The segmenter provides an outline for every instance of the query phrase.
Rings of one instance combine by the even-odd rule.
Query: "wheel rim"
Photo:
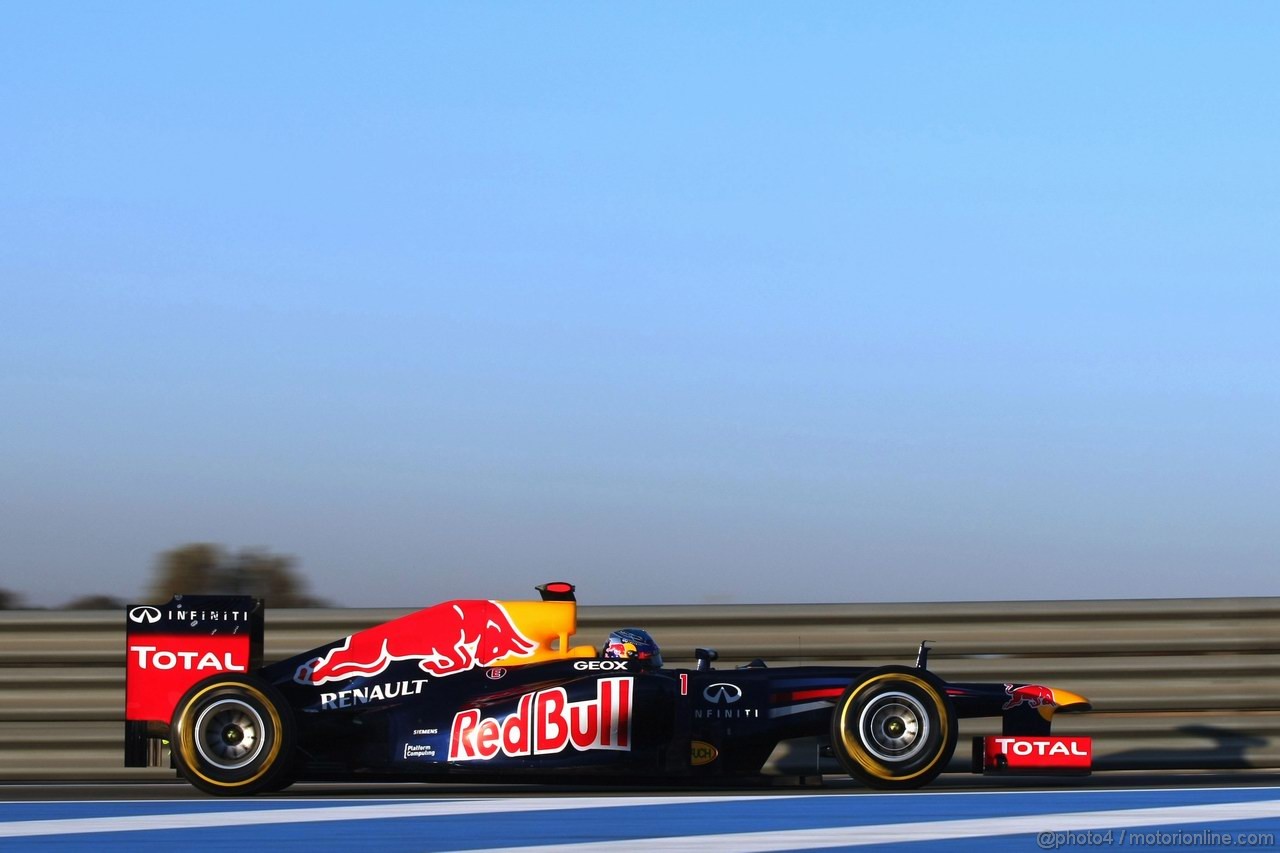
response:
[[[858,722],[859,739],[866,750],[882,762],[896,764],[910,760],[925,748],[930,731],[929,714],[918,698],[902,692],[890,692],[874,697],[861,711]]]
[[[249,703],[235,698],[227,698],[213,702],[201,711],[195,722],[194,737],[196,750],[203,761],[222,770],[237,770],[252,764],[263,750],[266,727],[261,713]]]

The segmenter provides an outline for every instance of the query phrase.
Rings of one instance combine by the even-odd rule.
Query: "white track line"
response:
[[[1271,801],[1002,817],[798,830],[790,830],[623,840],[489,849],[488,853],[547,853],[551,851],[599,851],[644,849],[648,853],[659,851],[715,851],[732,850],[736,853],[769,853],[781,851],[974,838],[1008,835],[1075,832],[1178,824],[1187,825],[1280,817],[1280,799]]]
[[[1184,825],[1280,817],[1280,799],[1257,802],[1232,803],[970,819],[643,839],[643,846],[650,851],[692,850],[705,851],[732,849],[746,853],[890,843],[1180,824]],[[367,805],[268,809],[245,812],[214,812],[0,822],[0,838],[301,823],[526,812],[779,799],[798,799],[794,794],[777,797],[750,795],[730,797],[625,797],[494,799],[440,802],[382,803]],[[616,841],[505,848],[508,853],[542,853],[552,850],[611,850],[634,849],[637,838]]]
[[[492,799],[464,801],[392,803],[352,806],[287,808],[234,812],[214,812],[19,821],[0,823],[0,838],[134,831],[382,819],[405,817],[425,817],[658,805],[681,803],[711,803],[735,800],[760,799],[752,796],[706,797],[634,797]]]

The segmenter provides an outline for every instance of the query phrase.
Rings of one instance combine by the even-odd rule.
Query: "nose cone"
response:
[[[1057,688],[1051,688],[1053,695],[1052,705],[1047,703],[1039,707],[1040,714],[1047,720],[1051,720],[1055,712],[1063,712],[1074,713],[1090,711],[1093,707],[1088,699],[1078,694]]]

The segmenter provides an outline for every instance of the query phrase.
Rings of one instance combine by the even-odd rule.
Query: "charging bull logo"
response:
[[[392,661],[417,660],[421,669],[433,675],[444,676],[491,664],[504,658],[529,656],[537,645],[521,633],[502,606],[495,601],[454,601],[438,605],[349,636],[341,645],[299,667],[293,679],[300,684],[320,685],[359,676],[369,677],[382,673]]]
[[[1026,704],[1032,708],[1038,708],[1042,706],[1056,706],[1054,691],[1050,688],[1037,685],[1030,685],[1016,686],[1012,684],[1005,684],[1005,691],[1010,698],[1003,706],[1002,710],[1008,710]]]

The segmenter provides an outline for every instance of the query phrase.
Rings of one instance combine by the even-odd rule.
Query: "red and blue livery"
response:
[[[927,645],[922,642],[915,666],[766,666],[761,660],[737,669],[717,669],[714,650],[697,648],[694,668],[665,668],[656,642],[643,629],[619,628],[602,647],[573,644],[577,605],[571,583],[541,585],[539,601],[456,600],[437,604],[277,662],[263,663],[263,602],[246,596],[176,596],[165,604],[127,607],[125,765],[148,766],[170,760],[182,778],[211,795],[244,795],[280,789],[296,781],[677,781],[718,783],[775,773],[809,777],[840,769],[870,786],[887,789],[918,788],[951,765],[961,718],[998,718],[1000,733],[974,739],[972,769],[978,772],[1089,773],[1091,739],[1050,735],[1054,714],[1090,710],[1088,700],[1068,691],[1025,683],[948,683],[927,668]]]

